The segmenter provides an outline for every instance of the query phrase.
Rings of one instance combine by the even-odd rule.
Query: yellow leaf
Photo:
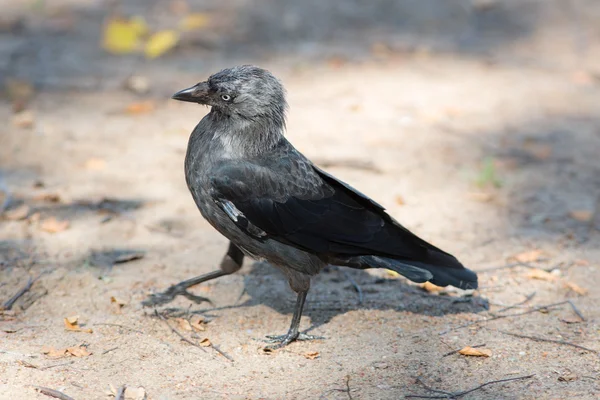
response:
[[[180,29],[184,31],[190,31],[200,29],[208,25],[210,19],[208,15],[204,13],[193,13],[188,15],[181,20],[179,24]]]
[[[509,259],[513,259],[517,261],[518,262],[527,263],[539,261],[542,255],[546,255],[543,251],[538,249],[533,249],[535,250],[526,251],[515,255],[509,258]]]
[[[206,338],[202,340],[201,340],[199,344],[203,347],[208,347],[212,346],[212,345],[211,341],[207,338]]]
[[[158,57],[162,55],[174,47],[178,43],[179,39],[179,33],[173,30],[162,30],[164,31],[159,31],[152,35],[148,40],[145,47],[145,54],[147,58],[154,58]]]
[[[64,318],[64,321],[65,329],[69,331],[82,332],[89,333],[93,333],[93,330],[88,328],[89,329],[84,329],[79,326],[78,321],[78,316],[71,316],[73,317],[68,317]]]
[[[102,43],[103,48],[107,51],[114,54],[126,54],[136,51],[140,46],[140,38],[147,33],[147,26],[143,18],[139,17],[134,17],[130,19],[116,18],[109,19],[104,28]]]
[[[462,349],[458,352],[462,355],[468,356],[485,357],[490,357],[492,354],[491,350],[487,349],[479,349],[473,348],[469,346],[467,346]]]
[[[85,357],[91,355],[92,353],[87,350],[86,347],[82,346],[73,346],[75,347],[70,347],[66,349],[66,352],[75,357]]]
[[[52,346],[43,346],[42,349],[42,353],[50,357],[55,358],[64,357],[66,352],[66,349],[57,349]]]
[[[153,101],[149,100],[147,101],[139,102],[135,102],[128,105],[125,109],[126,114],[137,115],[147,113],[153,111],[155,108],[155,104]]]

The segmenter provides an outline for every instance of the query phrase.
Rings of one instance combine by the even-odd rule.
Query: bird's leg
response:
[[[237,271],[241,268],[243,262],[244,254],[237,246],[230,242],[228,250],[226,254],[221,262],[219,270],[215,271],[183,281],[170,287],[163,292],[149,295],[149,298],[141,303],[145,306],[154,306],[168,303],[172,301],[176,296],[181,295],[197,303],[210,300],[204,297],[194,295],[188,292],[187,289],[198,284],[223,276],[231,274]]]
[[[296,341],[322,339],[322,337],[315,336],[299,333],[299,326],[305,301],[308,291],[309,290],[298,292],[295,308],[290,327],[287,334],[277,336],[275,335],[267,336],[269,342],[276,344],[266,347],[267,349],[274,350],[287,346],[290,342]]]

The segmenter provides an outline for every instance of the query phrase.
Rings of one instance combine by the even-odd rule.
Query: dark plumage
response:
[[[155,304],[169,301],[178,294],[187,294],[187,287],[239,270],[245,254],[257,259],[264,259],[282,270],[289,280],[291,288],[299,294],[290,332],[280,339],[280,346],[299,338],[298,327],[306,294],[310,286],[310,277],[329,264],[358,268],[385,268],[393,270],[416,282],[429,281],[440,286],[452,285],[464,289],[477,289],[477,275],[467,269],[453,256],[424,241],[406,229],[385,212],[384,208],[363,194],[315,166],[284,138],[286,102],[284,90],[280,82],[268,71],[252,66],[241,66],[223,70],[203,82],[174,94],[173,99],[209,105],[212,109],[198,124],[191,135],[185,161],[185,173],[187,184],[202,215],[221,233],[230,240],[230,246],[219,271],[186,281],[172,287],[164,293],[153,296],[148,302]]]

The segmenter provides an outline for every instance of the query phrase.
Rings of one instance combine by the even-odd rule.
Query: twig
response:
[[[491,381],[482,384],[474,388],[459,392],[448,392],[434,389],[424,384],[420,378],[416,378],[417,382],[421,384],[424,388],[432,392],[442,394],[437,396],[417,395],[406,395],[405,398],[411,398],[434,399],[456,399],[472,392],[479,390],[488,385],[512,381],[518,380],[522,380],[532,378],[534,374],[530,375]]]
[[[496,330],[497,332],[508,335],[520,338],[528,339],[541,342],[545,342],[558,344],[573,347],[593,353],[599,354],[599,351],[591,349],[586,347],[562,340],[548,339],[540,337],[534,336],[523,335],[515,333],[508,332],[500,330]]]
[[[353,400],[353,398],[351,394],[350,383],[350,375],[346,375],[346,391],[349,400]]]
[[[124,386],[121,386],[117,393],[115,397],[115,400],[124,400],[125,391],[126,389],[126,385],[122,385]]]
[[[513,305],[505,307],[495,312],[497,313],[501,313],[511,309],[515,308],[524,304],[528,302],[535,297],[536,293],[535,291],[529,295],[522,301]]]
[[[39,368],[41,370],[45,370],[56,367],[60,366],[69,365],[74,363],[74,361],[69,361],[71,362],[67,362],[55,364],[50,365]]]
[[[36,389],[41,393],[47,396],[55,398],[62,400],[74,400],[73,398],[59,391],[50,388],[38,386],[34,386],[35,390]]]
[[[193,346],[198,348],[204,352],[206,352],[206,350],[202,347],[196,343],[190,340],[184,336],[178,331],[169,324],[167,319],[163,316],[159,314],[157,310],[155,308],[154,312],[157,317],[166,324],[167,327],[184,341],[189,344],[193,345]]]
[[[462,349],[463,348],[455,350],[454,350],[443,355],[442,356],[442,357],[446,357],[457,353],[461,351]],[[483,343],[485,344],[481,344],[472,346],[469,346],[473,348],[478,348],[483,347],[487,344]]]
[[[544,310],[566,304],[570,301],[566,300],[568,301],[564,301],[543,306],[539,306],[527,311],[517,313],[501,315],[490,318],[472,322],[448,329],[439,333],[439,335],[443,335],[448,333],[452,331],[475,325],[509,317],[520,316],[536,312],[542,310]]]
[[[129,330],[130,331],[142,334],[144,334],[144,332],[124,325],[113,323],[95,323],[94,326],[113,326],[118,327]]]
[[[118,346],[116,347],[114,347],[106,350],[101,353],[101,355],[104,355],[119,348]]]
[[[483,273],[495,271],[505,269],[511,269],[517,267],[523,267],[531,269],[542,269],[547,272],[550,272],[554,267],[547,269],[540,268],[524,262],[513,262],[515,263],[510,263],[503,266],[495,267],[488,268],[476,271],[478,273]],[[546,258],[541,258],[536,260],[536,262],[540,262],[549,260]]]
[[[235,360],[230,356],[221,350],[220,349],[219,347],[213,344],[209,347],[211,347],[218,353],[225,358],[231,362],[235,362]]]
[[[583,315],[577,308],[574,303],[570,300],[568,300],[568,302],[570,305],[572,309],[575,313],[581,320],[582,321],[586,321],[585,317]]]
[[[37,278],[34,279],[30,277],[27,282],[25,286],[24,286],[13,296],[3,304],[2,309],[5,310],[10,310],[13,306],[15,302],[27,292],[28,292]]]
[[[355,280],[345,271],[340,269],[340,270],[344,275],[349,282],[351,283],[358,295],[358,305],[362,305],[364,297],[363,292],[361,288]]]

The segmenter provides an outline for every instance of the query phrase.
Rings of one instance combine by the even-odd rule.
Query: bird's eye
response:
[[[231,96],[226,94],[222,95],[221,96],[222,100],[227,101],[231,100]]]

